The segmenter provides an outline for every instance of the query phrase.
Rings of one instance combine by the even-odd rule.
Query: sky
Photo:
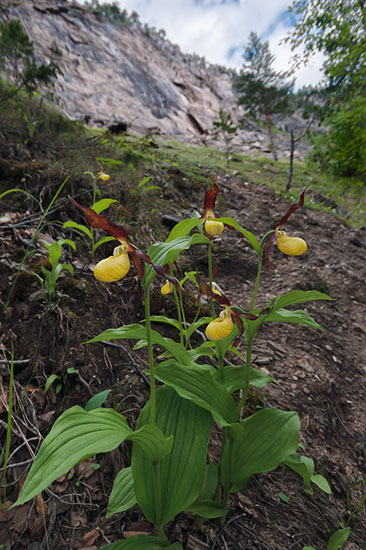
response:
[[[242,56],[250,31],[256,32],[262,40],[268,40],[272,52],[276,57],[274,65],[277,70],[288,70],[292,53],[289,44],[279,44],[280,39],[284,38],[295,23],[294,15],[288,12],[289,0],[118,0],[119,6],[130,13],[134,10],[139,14],[141,22],[166,31],[168,40],[179,45],[183,53],[197,53],[211,63],[238,69],[242,67],[243,61]],[[311,84],[316,85],[321,79],[322,58],[320,54],[315,56],[310,65],[302,68],[296,73],[296,88]]]

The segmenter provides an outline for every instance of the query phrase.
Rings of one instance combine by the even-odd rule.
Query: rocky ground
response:
[[[279,252],[273,253],[277,274],[269,270],[263,272],[257,305],[263,307],[272,296],[294,289],[316,289],[329,294],[335,301],[304,304],[308,312],[326,329],[326,333],[295,325],[266,324],[255,342],[254,365],[271,374],[279,383],[270,385],[252,395],[252,402],[297,411],[301,420],[301,441],[304,453],[314,459],[316,472],[325,476],[332,488],[332,495],[327,495],[316,488],[312,497],[304,492],[301,479],[287,469],[254,476],[244,492],[232,496],[226,525],[222,528],[216,520],[206,521],[202,530],[195,517],[181,514],[167,528],[169,540],[180,540],[188,550],[301,550],[305,546],[324,549],[332,533],[343,526],[351,526],[351,534],[344,548],[354,550],[364,547],[366,536],[366,514],[361,508],[348,525],[350,514],[365,494],[366,423],[365,400],[365,262],[366,235],[364,229],[354,229],[330,214],[304,209],[295,213],[286,224],[288,233],[307,239],[308,251],[304,256],[286,261]],[[103,285],[93,278],[86,249],[78,242],[78,255],[65,255],[75,268],[74,278],[63,276],[60,288],[65,295],[52,311],[39,300],[39,283],[32,273],[45,264],[41,238],[37,240],[37,252],[27,260],[13,291],[9,307],[1,314],[0,329],[0,440],[5,441],[9,395],[9,360],[13,345],[15,378],[13,405],[15,412],[6,482],[6,504],[0,508],[0,545],[17,550],[23,549],[94,550],[134,532],[147,532],[151,529],[136,506],[128,512],[106,519],[106,506],[115,473],[128,463],[129,449],[127,445],[107,455],[101,455],[80,464],[68,475],[63,476],[33,502],[8,511],[9,505],[15,501],[34,454],[56,418],[72,404],[84,405],[91,396],[105,389],[111,389],[107,404],[122,412],[132,425],[146,399],[148,389],[143,371],[148,363],[144,350],[132,351],[133,343],[83,344],[88,338],[108,328],[142,320],[143,312],[133,273],[114,285]],[[220,212],[233,218],[260,237],[268,231],[289,207],[289,203],[264,186],[255,186],[242,179],[217,177],[221,191]],[[226,230],[216,241],[214,257],[218,270],[216,281],[234,303],[248,309],[256,274],[255,258],[245,242]],[[30,214],[12,206],[10,201],[5,204],[7,213],[1,220],[0,269],[0,292],[5,302],[34,229]],[[182,265],[208,273],[204,248],[196,248],[184,257]],[[157,286],[152,296],[153,313],[169,312],[173,307],[169,297],[164,301]],[[67,204],[53,218],[81,220],[79,214]],[[42,235],[58,239],[61,230],[50,224],[42,230]],[[179,196],[171,201],[171,214],[186,215],[179,210]],[[60,376],[45,393],[45,383],[53,373]],[[210,448],[213,456],[220,433],[217,429]],[[136,235],[141,247],[148,246],[146,238]],[[92,463],[101,465],[98,469],[89,468]],[[280,492],[287,496],[288,502],[280,498]],[[97,257],[103,257],[110,244]]]

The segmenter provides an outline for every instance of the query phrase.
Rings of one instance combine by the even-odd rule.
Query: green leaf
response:
[[[113,484],[112,491],[108,503],[106,518],[109,518],[111,515],[122,512],[127,510],[137,503],[135,494],[132,474],[131,467],[128,467],[121,470],[117,475]]]
[[[244,383],[246,370],[245,366],[237,366],[229,365],[220,370],[216,370],[214,376],[215,380],[221,384],[230,394],[244,387]],[[265,387],[270,382],[276,382],[273,378],[258,369],[251,367],[250,370],[250,385],[257,387]]]
[[[297,413],[287,412],[276,409],[262,409],[241,423],[232,424],[229,428],[230,445],[233,445],[232,467],[229,467],[229,454],[228,450],[229,444],[225,447],[222,461],[223,479],[224,487],[231,492],[241,491],[253,474],[273,470],[291,454],[295,453],[298,446],[300,423]],[[229,475],[231,470],[231,480]]]
[[[350,532],[350,528],[346,528],[338,530],[331,536],[331,537],[328,542],[327,549],[328,550],[337,550],[342,547],[347,540],[349,536]]]
[[[215,494],[219,480],[218,469],[215,465],[212,459],[211,459],[206,466],[206,470],[204,482],[201,489],[199,500],[212,500]]]
[[[145,187],[142,191],[142,193],[145,193],[146,191],[153,190],[160,190],[161,192],[161,187],[153,185]]]
[[[76,250],[76,246],[75,242],[69,239],[59,239],[58,242],[59,245],[62,246],[66,244],[72,247],[75,252]]]
[[[62,265],[61,263],[61,268],[60,272],[63,268],[63,270],[68,270],[72,277],[74,274],[73,266],[69,264],[65,263],[63,263]]]
[[[151,315],[150,319],[152,323],[153,322],[158,322],[168,324],[172,326],[173,326],[179,330],[180,328],[179,322],[175,319],[169,318],[163,315]]]
[[[304,482],[305,487],[307,490],[311,489],[311,478],[314,472],[314,463],[312,459],[308,457],[303,457],[299,458],[296,454],[292,454],[286,458],[283,462],[285,465],[289,467],[299,475],[301,476]]]
[[[221,363],[226,353],[229,349],[230,348],[232,343],[238,335],[239,331],[238,332],[238,328],[235,324],[233,328],[233,329],[229,335],[225,338],[214,342],[215,346],[215,352],[217,357],[219,361],[219,363]]]
[[[87,343],[101,342],[107,340],[134,339],[147,341],[146,331],[146,327],[144,327],[139,324],[132,324],[123,326],[117,329],[109,329],[92,339],[86,342]],[[152,343],[159,345],[168,351],[180,362],[184,364],[189,364],[192,362],[188,353],[182,345],[168,338],[163,337],[156,331],[152,330],[151,333],[152,339]]]
[[[85,226],[81,224],[79,224],[73,221],[68,221],[63,224],[64,229],[65,228],[68,228],[75,229],[84,233],[90,238],[92,237],[92,230]]]
[[[209,500],[201,500],[195,502],[185,510],[188,512],[191,512],[201,517],[208,518],[214,518],[221,517],[227,514],[229,510],[224,507],[216,502]]]
[[[329,494],[333,493],[327,481],[322,475],[318,474],[311,477],[311,481],[315,484],[323,491],[328,494]]]
[[[100,214],[110,206],[110,204],[118,202],[117,200],[105,198],[98,201],[93,204],[92,209],[98,214]]]
[[[208,370],[204,370],[198,366],[185,366],[176,364],[168,366],[157,366],[155,370],[156,377],[162,382],[173,388],[180,396],[193,402],[199,406],[211,412],[216,421],[224,427],[236,421],[237,415],[235,403],[230,395],[214,378],[212,374]]]
[[[281,499],[282,500],[286,503],[290,502],[289,501],[289,499],[284,493],[280,492],[279,495],[279,496]]]
[[[57,420],[42,444],[25,482],[20,495],[15,505],[23,504],[45,489],[55,480],[84,458],[100,453],[108,452],[118,447],[132,432],[123,416],[110,409],[98,409],[87,412],[79,406],[74,406],[61,415]]]
[[[171,231],[166,241],[168,243],[172,242],[178,238],[183,237],[189,235],[192,229],[203,223],[204,220],[200,219],[187,219],[183,220],[176,225],[174,227]]]
[[[212,317],[202,317],[193,323],[191,323],[186,332],[187,336],[187,338],[190,338],[194,332],[196,330],[201,326],[207,324],[212,321]]]
[[[223,217],[225,218],[219,218],[215,219],[215,221],[224,223],[233,227],[245,236],[246,238],[258,255],[262,256],[262,251],[258,241],[254,234],[249,231],[246,230],[241,226],[233,219],[228,217]]]
[[[191,236],[180,237],[172,241],[154,244],[148,249],[148,254],[153,263],[161,265],[172,264],[179,256],[182,251],[190,248],[194,244],[209,244],[212,242],[206,237],[199,234],[195,234]],[[154,268],[150,265],[145,265],[145,273],[142,282],[144,287],[148,287],[151,283],[156,275]]]
[[[109,236],[104,236],[106,237],[103,237],[95,243],[93,247],[92,246],[92,251],[93,255],[94,253],[100,245],[102,245],[108,242],[114,241],[117,240],[113,237]]]
[[[60,380],[60,377],[58,375],[54,374],[53,374],[48,377],[48,378],[45,385],[45,393],[46,393],[52,384],[55,380]]]
[[[265,319],[266,322],[277,322],[284,323],[299,324],[310,327],[319,329],[325,332],[325,329],[312,318],[308,313],[303,310],[290,311],[290,310],[280,308],[275,311],[268,314]]]
[[[61,256],[61,247],[57,242],[50,245],[46,243],[45,244],[46,248],[47,246],[49,256],[49,260],[53,268],[54,269],[55,269]]]
[[[166,438],[162,432],[157,426],[149,425],[144,425],[126,438],[127,439],[132,441],[137,444],[151,462],[159,462],[165,458],[171,451],[173,444],[173,436]]]
[[[303,547],[303,550],[317,550],[315,548],[307,546]]]
[[[111,391],[112,390],[107,390],[100,392],[89,399],[85,406],[85,410],[88,411],[95,410],[93,409],[101,408],[108,396]]]
[[[268,308],[273,302],[273,311],[295,304],[300,303],[304,303],[309,301],[322,300],[334,300],[326,294],[315,290],[307,291],[294,290],[287,293],[281,296],[279,296],[271,300],[267,306]]]
[[[212,418],[210,414],[190,401],[180,398],[173,389],[163,385],[156,390],[156,424],[167,438],[173,435],[173,444],[172,451],[159,464],[159,469],[161,488],[161,494],[156,494],[156,489],[154,483],[154,465],[141,450],[134,443],[132,453],[132,470],[137,501],[148,520],[157,525],[163,525],[169,522],[172,518],[192,504],[199,496],[205,472],[206,464],[207,448],[212,424]],[[150,414],[150,401],[141,412],[137,424],[138,428],[148,423]]]
[[[139,188],[146,184],[151,178],[151,176],[149,176],[144,178],[139,182],[139,183],[136,188],[138,189]]]
[[[142,535],[136,535],[136,536],[104,546],[104,547],[99,550],[183,550],[182,545],[178,542],[167,546],[166,543],[162,542],[159,537],[150,536]]]

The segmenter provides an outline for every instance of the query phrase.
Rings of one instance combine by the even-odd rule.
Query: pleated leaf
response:
[[[267,306],[273,305],[273,311],[276,311],[277,309],[287,307],[287,306],[299,303],[304,303],[309,301],[324,300],[334,300],[326,294],[315,290],[307,291],[295,290],[287,293],[281,296],[279,296],[271,300]]]
[[[208,518],[214,518],[221,517],[227,514],[229,510],[224,507],[216,502],[209,500],[204,500],[200,501],[197,501],[190,506],[186,511],[196,514],[201,517]]]
[[[154,481],[154,465],[141,450],[137,445],[133,444],[132,461],[132,471],[137,501],[148,520],[157,525],[164,525],[193,503],[199,496],[205,474],[207,449],[212,422],[212,417],[208,412],[188,400],[180,398],[174,390],[167,386],[161,386],[156,393],[156,424],[167,438],[173,435],[173,445],[171,453],[155,467],[160,477],[161,493],[156,493]],[[150,401],[140,413],[137,426],[141,427],[149,421],[150,407]]]
[[[243,388],[244,384],[246,368],[243,366],[233,366],[229,365],[220,370],[216,370],[214,376],[215,380],[223,386],[229,393],[233,393],[233,392]],[[270,382],[276,382],[273,378],[258,369],[251,367],[250,370],[250,385],[257,387],[265,387]]]
[[[121,470],[117,475],[113,484],[112,491],[109,499],[106,518],[109,518],[111,515],[122,512],[127,510],[136,504],[136,499],[132,474],[131,467],[129,467]]]
[[[290,311],[290,310],[280,308],[266,316],[266,322],[274,322],[296,324],[307,326],[321,330],[325,332],[325,329],[312,318],[308,313],[303,310]]]
[[[76,464],[83,459],[96,454],[110,451],[118,447],[132,432],[124,417],[111,409],[96,409],[89,412],[78,406],[74,406],[61,415],[57,420],[42,444],[25,482],[19,498],[15,504],[19,505],[28,501],[46,488],[59,477],[67,472]]]
[[[177,364],[171,366],[156,366],[156,377],[162,382],[173,388],[182,397],[189,400],[211,412],[216,421],[224,427],[236,421],[237,417],[235,402],[225,388],[217,382],[211,372],[198,366],[192,365],[188,367]]]
[[[92,343],[105,341],[109,340],[130,339],[143,340],[141,341],[146,342],[146,328],[138,324],[129,324],[116,329],[108,329],[85,343]],[[163,347],[179,361],[185,364],[190,364],[191,360],[189,354],[181,344],[174,341],[172,339],[163,337],[159,332],[153,330],[151,331],[152,339],[152,343]]]
[[[211,242],[208,238],[200,234],[195,234],[190,236],[185,236],[179,237],[169,242],[153,244],[148,250],[148,254],[153,263],[161,265],[172,264],[179,256],[182,251],[189,249],[192,244],[210,244]],[[149,286],[155,277],[156,273],[151,265],[146,265],[145,270],[145,274],[142,283],[145,288]]]
[[[229,427],[230,439],[234,446],[232,468],[230,468],[230,460],[227,444],[222,461],[223,480],[225,488],[231,492],[242,490],[252,475],[256,473],[269,471],[278,467],[281,462],[296,451],[298,446],[300,423],[298,415],[294,412],[287,412],[276,409],[262,409],[241,423],[236,423]]]
[[[126,439],[130,440],[136,443],[146,455],[150,461],[154,461],[158,462],[165,458],[171,451],[173,443],[173,436],[166,438],[160,429],[156,426],[148,425],[144,425],[138,430],[129,435]]]

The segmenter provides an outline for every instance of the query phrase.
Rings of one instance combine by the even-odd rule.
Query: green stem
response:
[[[152,344],[151,328],[150,313],[150,293],[149,288],[144,288],[145,315],[147,342],[149,362],[150,376],[150,382],[151,386],[150,393],[150,413],[149,424],[155,425],[155,405],[156,401],[155,392],[155,374],[153,353]]]
[[[152,463],[153,469],[153,476],[154,494],[154,498],[155,510],[156,516],[160,518],[161,514],[161,485],[160,466],[160,462],[155,461]],[[168,543],[168,540],[163,529],[162,525],[156,525],[156,530],[158,535],[162,540],[164,542]]]
[[[235,441],[229,436],[228,435],[227,440],[229,448],[229,453],[228,474],[229,480],[233,479],[232,478],[234,462],[234,449]],[[228,490],[224,490],[222,501],[222,506],[226,508],[227,507],[230,493],[230,487]],[[224,516],[220,518],[220,521],[222,527],[225,523],[225,516]],[[230,480],[230,485],[231,485],[231,481]]]
[[[254,304],[258,289],[259,285],[262,268],[262,259],[263,258],[259,257],[258,264],[258,268],[256,282],[252,298],[250,306],[250,312],[253,311],[254,307]]]
[[[241,398],[237,407],[237,415],[239,419],[240,413],[246,401],[249,392],[250,374],[251,360],[252,352],[253,338],[250,338],[247,342],[246,355],[245,372],[245,376],[243,392],[242,398]]]
[[[208,257],[209,277],[209,283],[211,291],[213,290],[213,276],[212,255],[212,245],[208,245]],[[211,309],[211,313],[214,320],[215,318],[215,312],[214,301],[212,297],[210,297]]]
[[[162,541],[165,547],[165,542],[167,547],[170,544],[162,526],[156,526],[156,530],[158,535]]]
[[[187,326],[186,322],[184,309],[183,302],[182,294],[182,290],[180,288],[179,295],[180,305],[181,309],[182,319],[182,325],[184,329],[185,335],[186,333]],[[187,346],[187,338],[186,340],[186,348]]]
[[[179,300],[177,291],[175,285],[171,285],[173,286],[173,292],[175,299],[177,310],[178,320],[179,324],[180,336],[180,342],[183,346],[183,332],[182,315],[181,308]]]

